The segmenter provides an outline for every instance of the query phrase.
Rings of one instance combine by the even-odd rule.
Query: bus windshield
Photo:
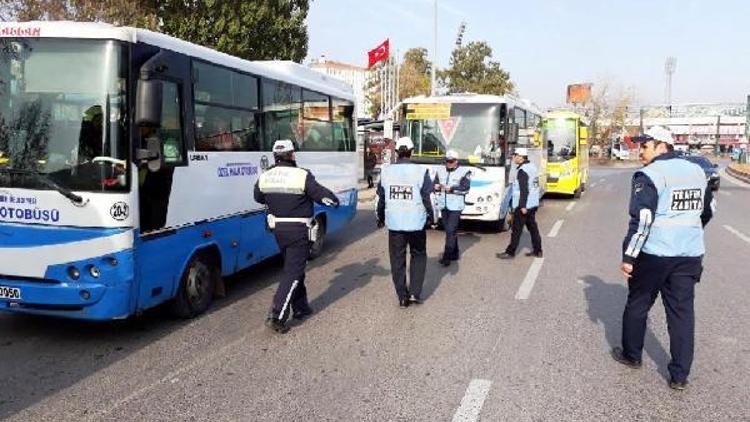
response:
[[[0,38],[0,187],[49,189],[49,184],[39,183],[40,178],[29,175],[41,176],[66,189],[93,191],[121,191],[127,189],[128,146],[126,134],[127,49],[117,41],[95,40],[20,38]]]
[[[576,157],[576,119],[564,118],[561,119],[550,119],[545,121],[544,126],[544,140],[548,153],[548,159],[551,161],[564,161]]]
[[[415,145],[414,156],[421,161],[441,161],[447,149],[452,149],[457,151],[461,159],[468,159],[472,162],[489,165],[498,164],[503,150],[500,144],[500,104],[471,104],[455,103],[453,104],[438,104],[439,110],[420,113],[418,104],[407,104],[406,123],[408,133]],[[422,115],[427,118],[419,119]],[[428,115],[435,112],[433,116]]]

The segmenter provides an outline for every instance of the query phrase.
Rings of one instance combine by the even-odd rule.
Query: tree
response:
[[[615,137],[625,130],[628,109],[635,99],[633,91],[621,89],[614,90],[608,82],[595,84],[590,100],[585,104],[586,114],[589,119],[590,131],[590,141],[592,145],[598,145],[604,149],[609,146],[612,138]]]
[[[301,62],[307,54],[308,40],[306,21],[310,0],[99,0],[1,0],[3,5],[1,18],[8,20],[69,20],[106,22],[118,25],[138,26],[159,31],[198,44],[249,60],[264,60],[281,59]]]
[[[115,25],[128,25],[151,29],[157,29],[156,0],[25,0],[21,1],[11,0],[2,0],[3,12],[0,16],[3,20],[17,20],[21,21],[38,20],[61,20],[106,22]]]
[[[404,55],[404,59],[400,67],[399,78],[399,97],[406,98],[421,95],[429,95],[430,91],[430,82],[431,62],[427,59],[428,55],[427,49],[419,47],[407,50]]]
[[[157,4],[157,15],[163,23],[161,30],[167,34],[233,55],[252,60],[266,60],[281,59],[301,62],[307,54],[308,38],[305,20],[309,10],[309,0],[255,0],[251,1],[221,0],[155,0]]]
[[[418,47],[407,50],[404,54],[403,60],[399,67],[399,100],[410,97],[421,95],[429,95],[430,91],[430,75],[432,63],[428,59],[428,52],[426,48]],[[381,63],[370,72],[370,78],[365,88],[370,106],[369,112],[371,116],[379,116],[381,111],[381,92],[380,87],[382,75],[381,68],[385,65]]]
[[[510,79],[509,73],[503,70],[498,61],[492,61],[492,48],[485,42],[474,42],[458,47],[453,51],[449,68],[440,72],[441,79],[450,93],[471,92],[481,94],[503,95],[514,91],[514,86]]]

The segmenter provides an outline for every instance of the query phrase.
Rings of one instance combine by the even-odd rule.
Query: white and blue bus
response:
[[[357,152],[353,117],[354,97],[350,86],[291,62],[250,62],[151,31],[92,23],[56,22],[0,23],[0,310],[94,320],[120,319],[168,301],[177,315],[188,317],[202,313],[223,288],[222,278],[279,253],[265,222],[265,208],[254,201],[252,191],[259,174],[273,164],[271,145],[280,138],[297,141],[299,165],[310,169],[319,181],[338,195],[342,205],[339,209],[315,208],[318,239],[310,253],[319,254],[324,236],[345,226],[356,214]]]
[[[515,147],[525,147],[529,148],[529,158],[540,170],[540,188],[545,187],[546,151],[540,147],[542,112],[529,101],[509,96],[466,94],[453,95],[428,97],[422,96],[403,100],[401,112],[401,133],[413,140],[415,147],[413,161],[427,165],[434,177],[434,170],[441,165],[446,150],[452,149],[458,152],[461,164],[473,167],[470,191],[466,197],[466,206],[460,219],[483,222],[503,231],[507,226],[506,219],[510,205],[511,185],[516,173],[510,158]]]

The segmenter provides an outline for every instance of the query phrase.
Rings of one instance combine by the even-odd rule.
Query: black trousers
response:
[[[694,351],[694,288],[702,273],[702,257],[659,257],[641,253],[635,262],[632,276],[628,283],[629,293],[623,316],[622,345],[625,356],[631,359],[641,360],[648,313],[660,293],[665,308],[669,335],[671,360],[668,369],[673,380],[680,382],[686,381],[692,364]]]
[[[283,321],[287,319],[291,311],[298,312],[304,312],[310,310],[305,284],[305,269],[310,247],[307,227],[303,224],[297,223],[278,223],[273,231],[284,260],[283,274],[273,300],[272,316]]]
[[[524,226],[527,228],[531,236],[533,252],[536,253],[542,252],[542,247],[541,238],[536,220],[536,213],[538,208],[527,209],[527,213],[523,215],[518,207],[513,213],[512,231],[510,243],[504,252],[514,256],[519,245]]]
[[[461,211],[441,210],[441,217],[446,236],[444,250],[442,259],[447,260],[458,260],[459,256],[458,237],[457,233],[458,227],[460,221]]]
[[[408,299],[410,294],[420,297],[424,280],[426,267],[426,230],[409,232],[403,231],[389,231],[389,251],[392,276],[393,281],[398,297],[403,300]],[[410,275],[408,289],[406,281],[406,257],[407,245],[411,256],[409,268]]]

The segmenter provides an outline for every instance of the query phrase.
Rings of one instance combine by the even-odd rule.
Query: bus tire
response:
[[[573,198],[577,199],[581,198],[581,193],[582,191],[580,186],[579,188],[575,190],[573,194]]]
[[[315,217],[315,225],[317,233],[317,239],[315,242],[311,242],[310,247],[309,256],[309,260],[312,260],[318,257],[322,254],[326,231],[326,224],[324,216],[320,215]]]
[[[180,318],[192,318],[206,311],[212,302],[216,284],[217,284],[220,274],[216,260],[211,254],[207,253],[199,252],[192,258],[185,271],[181,279],[177,294],[171,303],[171,310],[174,315]]]
[[[586,190],[586,183],[582,183],[581,186],[581,192],[585,192]]]

